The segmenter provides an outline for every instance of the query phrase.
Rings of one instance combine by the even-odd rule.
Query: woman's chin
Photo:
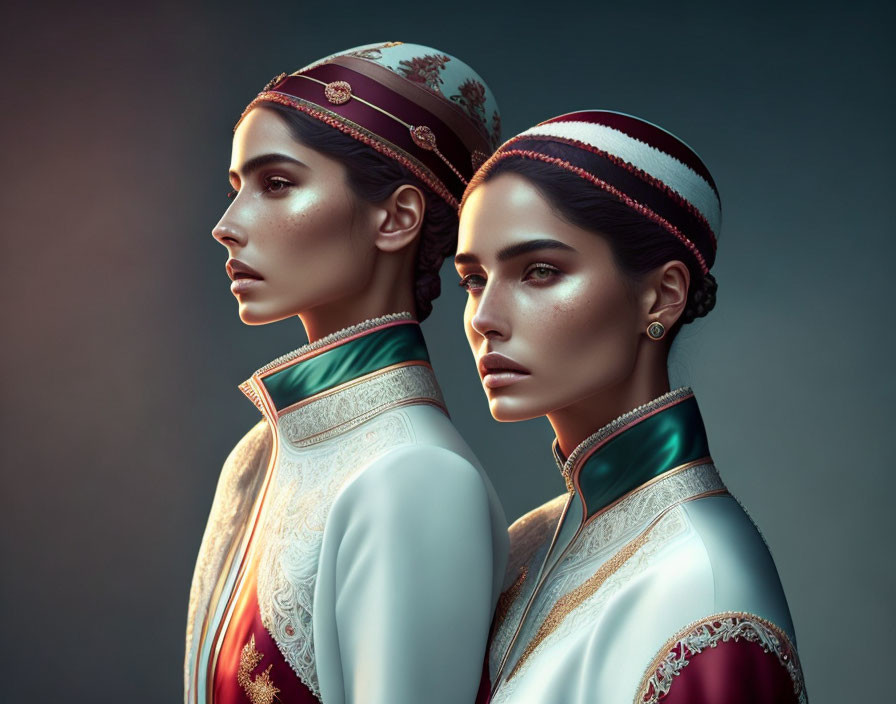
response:
[[[257,305],[250,303],[240,303],[238,312],[241,322],[247,325],[256,326],[263,325],[281,320],[291,316],[291,314],[278,314],[278,311],[267,310]]]
[[[494,419],[500,422],[515,422],[533,419],[544,415],[544,411],[539,407],[534,406],[529,399],[513,398],[498,396],[489,399],[489,409]]]

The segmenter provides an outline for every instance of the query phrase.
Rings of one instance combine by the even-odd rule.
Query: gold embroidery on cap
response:
[[[352,98],[352,89],[350,84],[345,81],[335,81],[326,84],[324,91],[325,96],[330,103],[337,105],[341,105],[346,103]]]
[[[242,649],[240,657],[237,680],[252,704],[272,704],[276,694],[280,691],[272,682],[269,675],[273,665],[268,665],[267,669],[252,680],[251,671],[258,666],[264,656],[255,649],[254,633]]]
[[[410,131],[412,139],[416,145],[424,149],[434,151],[436,150],[436,139],[435,135],[431,129],[424,125],[412,127]]]
[[[266,84],[262,90],[262,92],[270,91],[271,90],[286,77],[286,73],[280,73],[274,77]]]
[[[447,158],[438,149],[436,140],[436,136],[432,129],[425,125],[409,127],[412,140],[414,144],[423,149],[434,152],[451,170],[457,176],[460,181],[466,185],[468,182]]]
[[[471,159],[471,163],[474,170],[478,170],[482,165],[488,159],[488,155],[477,149],[472,152]]]

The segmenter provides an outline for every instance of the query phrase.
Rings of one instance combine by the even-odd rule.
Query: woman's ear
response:
[[[380,250],[386,252],[396,252],[414,242],[419,234],[424,219],[426,202],[423,194],[419,188],[409,184],[405,184],[398,187],[390,197],[377,206],[381,213],[375,239],[375,246]]]
[[[673,260],[659,267],[650,274],[645,299],[645,314],[644,327],[655,321],[661,322],[667,330],[674,326],[683,313],[687,303],[690,278],[690,272],[684,262]]]

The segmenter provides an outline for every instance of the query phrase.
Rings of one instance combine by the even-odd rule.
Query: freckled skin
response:
[[[644,333],[649,321],[660,319],[669,328],[683,310],[688,282],[685,265],[671,261],[637,284],[620,272],[607,241],[601,236],[563,220],[533,185],[519,174],[504,173],[480,185],[469,195],[460,218],[457,270],[469,293],[463,320],[466,334],[475,359],[494,351],[525,367],[531,373],[511,385],[485,389],[493,417],[500,421],[518,421],[546,415],[557,433],[563,452],[568,452],[595,429],[624,412],[669,390],[666,368],[667,345],[650,341]],[[502,260],[498,253],[510,246],[533,240],[554,240],[571,249],[544,248]],[[463,263],[466,254],[476,261]]]
[[[264,279],[245,293],[237,294],[240,319],[247,324],[260,325],[296,315],[362,294],[371,281],[376,246],[367,233],[375,229],[374,210],[351,194],[345,178],[345,169],[339,162],[295,140],[285,123],[273,111],[254,108],[238,126],[234,135],[231,165],[231,182],[237,194],[213,231],[213,236],[227,248],[229,255],[256,270]],[[281,154],[300,161],[303,165],[286,162],[273,163],[246,174],[243,167],[253,159],[268,154]]]
[[[470,292],[464,316],[465,330],[475,356],[490,350],[506,355],[531,371],[531,376],[511,386],[488,390],[490,407],[497,420],[514,421],[540,416],[551,410],[571,404],[629,376],[634,362],[641,310],[612,259],[611,249],[604,239],[560,219],[532,184],[516,174],[503,174],[474,190],[464,209],[459,236],[459,251],[475,251],[480,258],[482,275],[488,280],[483,290]],[[505,262],[497,262],[496,254],[502,248],[528,239],[558,239],[577,251],[546,250],[529,253]],[[541,262],[557,269],[542,281],[526,277],[527,270]]]

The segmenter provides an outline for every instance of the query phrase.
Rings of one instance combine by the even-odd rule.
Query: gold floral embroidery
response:
[[[253,680],[250,672],[257,667],[265,655],[258,652],[255,647],[254,633],[241,651],[237,679],[239,684],[245,692],[252,704],[272,704],[280,690],[273,684],[270,678],[271,665]]]

